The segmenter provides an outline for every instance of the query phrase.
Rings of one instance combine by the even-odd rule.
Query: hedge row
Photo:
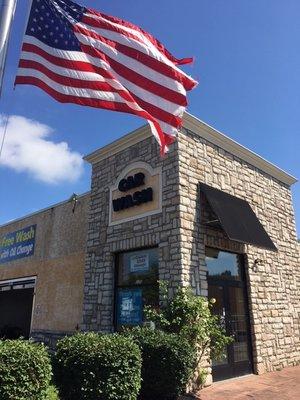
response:
[[[117,334],[109,335],[104,335],[93,333],[86,333],[64,338],[58,342],[57,351],[53,362],[55,382],[59,390],[59,394],[63,400],[135,400],[140,389],[141,375],[141,354],[137,345],[129,338]]]
[[[139,397],[142,400],[168,400],[175,399],[181,394],[185,392],[187,384],[193,373],[195,367],[196,357],[195,349],[183,338],[175,334],[166,333],[162,331],[154,330],[143,328],[135,328],[127,333],[139,346],[142,354],[142,385]]]
[[[51,380],[51,365],[49,356],[45,347],[40,344],[35,344],[29,341],[19,340],[7,340],[5,341],[0,341],[0,400],[39,400],[44,399]]]
[[[167,400],[176,399],[178,395],[184,392],[188,381],[193,371],[194,363],[194,349],[183,339],[177,335],[141,328],[137,328],[121,334],[113,334],[109,335],[92,333],[81,333],[63,339],[58,342],[56,354],[52,357],[54,381],[59,391],[60,400]],[[51,364],[46,348],[42,345],[22,340],[0,341],[0,400],[44,400],[51,380]]]

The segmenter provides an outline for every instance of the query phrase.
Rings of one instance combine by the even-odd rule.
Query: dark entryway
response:
[[[20,337],[29,338],[31,321],[32,310],[34,291],[35,280],[30,280],[26,281],[16,281],[3,284],[0,283],[0,338],[13,339]]]
[[[223,355],[217,360],[213,360],[212,368],[214,381],[247,374],[252,372],[251,340],[249,324],[249,319],[246,284],[244,268],[243,256],[238,254],[227,252],[212,248],[206,248],[206,261],[208,269],[208,297],[217,299],[213,309],[215,314],[219,315],[227,333],[233,337],[234,341],[224,349]]]

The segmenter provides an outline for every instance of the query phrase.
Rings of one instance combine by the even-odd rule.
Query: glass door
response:
[[[215,314],[220,316],[221,322],[224,326],[228,335],[232,336],[233,342],[225,348],[223,354],[216,360],[212,360],[213,380],[218,380],[246,374],[252,372],[251,342],[250,335],[246,285],[244,273],[243,259],[241,255],[222,251],[211,248],[206,248],[206,261],[208,269],[208,297],[216,299],[213,310]]]

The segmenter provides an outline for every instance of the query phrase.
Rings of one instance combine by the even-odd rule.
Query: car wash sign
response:
[[[116,198],[112,200],[113,204],[113,210],[116,212],[148,202],[153,200],[153,191],[152,187],[134,191],[135,192],[131,194],[127,194],[130,189],[140,188],[141,186],[145,186],[145,174],[142,172],[138,172],[133,175],[130,175],[126,178],[121,179],[118,185],[118,190],[124,194],[123,196]]]
[[[36,233],[36,225],[31,225],[20,230],[9,233],[3,236],[0,240],[0,264],[26,257],[28,257],[34,254],[35,239]]]
[[[149,164],[142,162],[136,162],[126,167],[117,178],[114,185],[110,189],[110,204],[109,225],[112,225],[130,221],[140,217],[152,215],[161,212],[161,199],[162,195],[161,178],[161,169],[157,168],[153,169]]]

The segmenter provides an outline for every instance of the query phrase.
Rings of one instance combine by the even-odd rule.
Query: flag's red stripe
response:
[[[180,118],[173,115],[155,106],[145,102],[141,100],[135,95],[131,92],[129,91],[132,95],[134,98],[138,99],[139,103],[139,105],[143,103],[145,105],[149,104],[149,109],[153,110],[154,114],[147,109],[154,117],[164,122],[177,128],[178,126],[178,120],[180,120]],[[86,45],[81,45],[83,51],[89,54],[94,57],[102,58],[103,59],[108,58],[101,51]],[[122,65],[123,64],[118,63],[113,60],[108,60],[111,65],[113,69],[115,69],[118,74],[120,69],[127,68]],[[142,106],[142,108],[146,108],[144,107]]]
[[[113,25],[109,22],[106,20],[101,19],[103,20],[96,19],[87,15],[83,15],[81,21],[86,24],[92,27],[104,29],[109,31],[114,32],[127,37],[145,45],[145,41],[142,40],[139,36],[127,31],[121,27],[120,26],[118,27]],[[158,50],[156,46],[154,47]]]
[[[107,15],[96,11],[92,9],[88,9],[88,12],[97,16],[104,18],[109,21],[117,24],[122,25],[139,32],[143,34],[153,45],[171,61],[175,64],[179,65],[184,64],[190,63],[194,60],[192,58],[188,58],[178,59],[171,54],[164,46],[161,42],[156,39],[151,35],[147,32],[135,25],[127,21],[125,21],[116,17],[110,16]]]
[[[172,135],[167,134],[163,134],[165,135],[165,144],[168,146],[173,143],[174,143],[174,142],[176,139],[176,137]]]
[[[41,56],[53,64],[59,66],[64,67],[67,69],[77,70],[85,72],[92,72],[97,73],[103,77],[109,79],[114,79],[114,77],[106,70],[98,66],[96,66],[88,62],[80,61],[75,61],[66,59],[51,55],[39,47],[35,45],[27,43],[23,43],[22,50],[27,52],[31,52]]]
[[[149,120],[153,122],[158,132],[160,139],[161,143],[162,153],[164,153],[166,144],[171,140],[169,135],[163,133],[158,123],[148,112],[144,111],[137,111],[130,108],[127,104],[118,102],[107,101],[98,99],[94,99],[62,94],[63,93],[58,92],[44,82],[37,78],[33,77],[17,76],[14,84],[28,84],[36,86],[43,90],[56,100],[62,103],[71,103],[98,108],[101,108],[120,112],[124,112],[139,116],[145,119]]]
[[[128,92],[132,95],[133,99],[129,96],[126,95],[124,91],[119,91],[120,95],[124,98],[129,101],[136,101],[140,106],[148,111],[152,116],[152,112],[154,113],[153,116],[166,123],[177,128],[180,122],[180,118],[173,115],[165,111],[160,108],[150,104],[142,100],[131,92]],[[24,50],[29,51],[30,46],[34,52],[42,56],[43,56],[43,53],[56,61],[56,65],[64,66],[66,60],[50,55],[36,46],[23,44]],[[102,57],[102,53],[94,49],[89,48],[84,50],[86,51],[88,50],[93,53],[91,55],[99,58]],[[54,80],[59,83],[68,85],[67,83],[69,78],[66,77],[66,81],[59,80],[58,76],[52,72]],[[88,66],[91,64],[76,61],[76,63],[85,64]],[[53,79],[49,75],[51,74],[48,69],[46,75]],[[74,67],[75,62],[72,61]],[[96,71],[91,70],[92,73]],[[21,65],[21,59],[20,61],[20,67]],[[22,62],[26,60],[22,60]],[[40,70],[42,69],[36,68]]]
[[[159,120],[164,122],[176,128],[178,128],[181,124],[181,118],[167,112],[156,106],[141,99],[137,96],[132,93],[131,93],[133,98],[134,98],[141,108],[145,109],[148,112],[153,116]]]
[[[38,78],[34,77],[26,76],[17,76],[15,83],[18,84],[28,84],[36,86],[40,88],[46,92],[58,101],[62,103],[73,103],[90,106],[92,107],[109,109],[117,111],[126,112],[130,112],[127,110],[131,110],[133,114],[134,112],[124,103],[120,103],[109,101],[82,97],[64,94],[57,91]]]
[[[157,60],[150,56],[140,51],[128,46],[126,46],[110,39],[108,39],[98,34],[94,31],[89,30],[77,25],[73,26],[74,31],[80,33],[98,40],[102,42],[107,44],[123,54],[143,64],[157,72],[179,82],[183,85],[186,90],[191,90],[196,84],[196,82],[180,72],[169,65]],[[82,22],[85,22],[85,17],[84,15]]]
[[[46,92],[58,101],[64,103],[74,103],[82,105],[86,105],[97,108],[101,108],[128,113],[141,116],[144,118],[152,120],[152,118],[145,117],[146,113],[145,113],[131,109],[126,103],[117,102],[104,100],[88,98],[70,95],[60,93],[38,78],[34,77],[24,76],[16,76],[16,84],[30,84],[36,86],[40,88]]]
[[[173,103],[182,106],[187,106],[187,101],[186,97],[181,94],[159,84],[147,78],[135,71],[127,67],[123,64],[111,58],[100,50],[93,47],[87,45],[81,44],[81,47],[84,52],[94,57],[100,58],[108,63],[116,73],[125,79],[146,90],[156,95]]]
[[[106,82],[92,81],[88,81],[81,79],[73,78],[61,75],[58,74],[50,70],[45,66],[35,61],[27,60],[22,60],[21,58],[19,65],[22,68],[28,68],[37,70],[41,72],[47,76],[52,80],[62,85],[76,88],[96,90],[101,91],[108,92],[112,92],[121,94],[122,91],[122,97],[126,100],[132,102],[133,100],[127,91],[117,89],[112,86]]]
[[[147,78],[135,72],[121,64],[109,58],[109,63],[111,64],[118,74],[131,82],[152,93],[176,104],[184,106],[187,104],[186,97]],[[67,69],[79,70],[86,72],[93,72],[109,79],[114,79],[114,77],[106,70],[100,67],[94,65],[87,62],[67,60],[62,58],[51,55],[42,49],[35,45],[24,43],[22,47],[22,50],[40,55],[48,61],[55,65],[61,66]],[[105,62],[107,57],[103,56],[102,58]],[[98,54],[96,58],[99,58]]]
[[[106,82],[92,81],[88,81],[69,77],[60,75],[50,70],[44,65],[43,65],[38,62],[30,60],[25,60],[21,59],[18,67],[37,70],[41,72],[55,82],[61,85],[71,87],[83,89],[89,89],[97,91],[104,91],[113,93],[117,93],[123,98],[127,101],[134,103],[141,103],[142,101],[134,96],[130,95],[130,91],[117,89],[112,86]]]

